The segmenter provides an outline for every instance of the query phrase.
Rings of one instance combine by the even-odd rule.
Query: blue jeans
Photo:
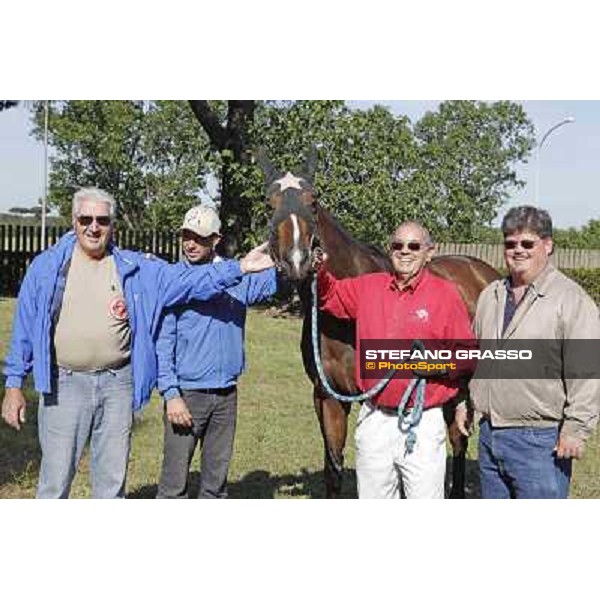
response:
[[[557,459],[554,449],[558,440],[558,427],[543,428],[523,427],[510,427],[500,428],[492,427],[488,420],[482,420],[480,424],[479,439],[479,466],[482,498],[533,498],[540,499],[553,498],[562,499],[568,497],[572,465],[572,459]]]
[[[119,368],[94,372],[76,372],[59,367],[57,376],[53,378],[52,393],[43,395],[40,400],[38,418],[39,437],[42,457],[37,494],[37,498],[67,498],[86,443],[90,438],[92,496],[96,498],[124,498],[126,473],[130,447],[133,387],[131,365]]]

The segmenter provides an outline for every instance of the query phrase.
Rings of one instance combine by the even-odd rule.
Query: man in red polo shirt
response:
[[[406,222],[399,226],[390,238],[390,256],[395,273],[374,273],[338,281],[327,269],[327,263],[318,261],[318,284],[320,307],[325,311],[339,318],[356,319],[356,349],[362,339],[445,340],[470,340],[474,338],[468,313],[456,287],[453,283],[435,276],[424,268],[434,255],[434,246],[427,230],[417,222]],[[441,406],[458,394],[459,381],[450,374],[429,379],[426,386],[423,416],[416,429],[417,441],[411,452],[406,447],[407,432],[399,428],[397,408],[411,379],[394,377],[379,395],[362,406],[357,420],[355,437],[357,454],[356,461],[359,498],[399,498],[402,487],[407,498],[443,498],[446,457],[445,439],[446,431]],[[375,380],[361,378],[359,352],[356,356],[355,374],[360,390],[365,391],[373,387]]]

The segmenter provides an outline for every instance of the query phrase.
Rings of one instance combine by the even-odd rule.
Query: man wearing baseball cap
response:
[[[237,379],[244,369],[244,330],[247,306],[263,301],[276,291],[275,269],[271,268],[257,275],[244,276],[241,282],[208,302],[194,302],[163,313],[157,344],[158,368],[158,387],[165,401],[164,426],[164,454],[157,498],[186,498],[188,494],[188,477],[193,454],[199,440],[202,448],[200,485],[198,494],[199,498],[225,498],[228,469],[232,455],[237,413]],[[221,222],[215,209],[205,204],[191,208],[186,214],[181,228],[183,261],[190,269],[225,260],[215,253],[220,239]]]

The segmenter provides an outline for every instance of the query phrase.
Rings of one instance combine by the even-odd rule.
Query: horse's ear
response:
[[[278,176],[278,172],[267,156],[264,146],[260,146],[256,152],[255,157],[257,162],[261,168],[265,176],[265,182],[268,187]]]
[[[318,154],[317,146],[314,144],[312,144],[309,153],[304,164],[302,171],[306,178],[311,184],[314,183],[314,178],[316,169]]]

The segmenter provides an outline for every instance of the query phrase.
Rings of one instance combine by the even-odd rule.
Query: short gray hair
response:
[[[541,238],[552,238],[552,219],[547,211],[533,206],[525,205],[511,208],[503,218],[501,228],[504,236],[527,230],[531,231]]]
[[[81,202],[85,201],[102,202],[108,204],[110,217],[113,219],[115,215],[116,202],[113,196],[107,192],[101,189],[93,187],[89,187],[87,188],[82,188],[74,194],[72,204],[72,212],[73,216],[77,215]]]
[[[435,243],[428,229],[419,222],[413,220],[409,220],[400,224],[389,237],[390,244],[393,239],[396,232],[402,227],[410,225],[418,228],[422,231],[425,245],[429,247],[433,247]]]

